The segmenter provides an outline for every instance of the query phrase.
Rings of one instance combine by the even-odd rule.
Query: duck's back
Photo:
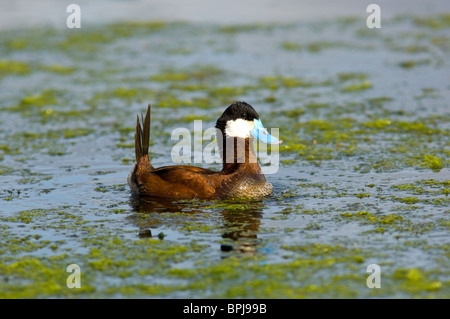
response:
[[[142,194],[155,197],[179,199],[204,198],[214,198],[218,178],[213,176],[218,174],[208,169],[190,166],[176,165],[162,167],[155,169],[146,169],[142,170],[137,167],[131,172],[128,179],[128,183],[133,191]]]

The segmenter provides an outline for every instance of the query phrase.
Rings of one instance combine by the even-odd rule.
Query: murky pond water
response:
[[[227,25],[165,22],[114,23],[67,31],[51,27],[0,31],[0,261],[0,297],[161,297],[168,298],[201,297],[295,298],[396,297],[449,297],[449,134],[449,85],[450,15],[442,14],[427,17],[400,16],[383,21],[382,29],[368,29],[360,18],[342,18],[319,22]],[[180,126],[193,130],[193,120],[202,120],[203,129],[213,126],[218,117],[233,100],[243,100],[253,105],[268,128],[277,127],[284,142],[280,147],[280,167],[276,173],[265,176],[274,186],[274,196],[261,200],[161,202],[132,195],[125,181],[134,160],[134,131],[136,115],[152,103],[151,159],[154,167],[173,164],[170,151],[179,140],[171,140],[172,131]],[[67,265],[79,264],[82,276],[81,289],[67,289]],[[382,288],[369,289],[366,284],[369,264],[380,265]],[[219,165],[203,163],[204,167],[220,169]]]

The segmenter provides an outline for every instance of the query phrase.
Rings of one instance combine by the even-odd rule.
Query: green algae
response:
[[[147,88],[136,88],[116,87],[118,88],[103,90],[105,91],[95,93],[94,96],[86,101],[90,106],[96,107],[99,103],[103,103],[108,100],[117,99],[125,101],[129,103],[135,102],[146,102],[150,101],[155,98],[155,91]]]
[[[415,204],[419,202],[419,199],[416,197],[409,196],[407,197],[401,198],[395,197],[394,200],[400,201],[400,202],[411,205]]]
[[[15,262],[6,265],[2,264],[0,271],[3,278],[1,293],[2,298],[34,298],[40,296],[59,295],[62,291],[66,291],[64,295],[69,296],[76,292],[82,292],[68,290],[65,286],[64,268],[56,269],[39,259],[33,258],[22,258]],[[30,284],[29,280],[22,283],[17,279],[21,278],[25,278],[29,276],[29,274],[33,274],[33,280]],[[88,291],[90,290],[86,284],[82,291]],[[16,278],[15,280],[8,280],[9,277]]]
[[[424,155],[422,164],[421,165],[429,168],[435,171],[438,171],[442,169],[443,168],[443,164],[442,160],[438,157],[430,154],[425,154],[427,155]]]
[[[325,280],[315,274],[337,270],[342,267],[350,269],[363,269],[368,254],[360,249],[349,248],[340,244],[334,245],[320,244],[288,246],[284,245],[282,249],[289,252],[295,252],[298,256],[282,263],[266,264],[264,256],[244,256],[237,258],[232,256],[220,261],[212,261],[189,268],[181,267],[182,263],[195,251],[204,251],[207,247],[195,244],[183,245],[172,242],[164,242],[154,239],[126,239],[113,234],[106,234],[84,223],[83,228],[90,227],[92,235],[84,240],[90,249],[87,255],[62,254],[41,258],[25,257],[16,261],[3,263],[0,269],[0,275],[3,279],[14,276],[14,280],[2,280],[2,297],[7,298],[63,297],[104,296],[168,296],[172,293],[185,291],[201,296],[212,296],[220,298],[256,298],[281,296],[285,298],[316,297],[325,295],[355,297],[360,295],[358,287],[364,285],[366,277],[357,274],[336,275],[330,280]],[[64,268],[75,261],[82,266],[82,288],[76,290],[68,289],[65,284],[68,275]],[[421,278],[429,284],[425,290],[418,287],[412,291],[411,287],[394,285],[399,291],[416,294],[430,293],[437,294],[442,292],[436,280],[428,279],[429,275],[421,273]],[[163,276],[175,280],[170,284],[152,284],[150,278]],[[392,275],[382,275],[392,277],[392,281],[403,283],[405,277],[401,268]],[[30,213],[37,219],[50,216],[53,212],[38,211]],[[131,279],[137,275],[147,278],[146,282],[137,285]],[[117,278],[122,281],[122,285],[110,285],[107,278]],[[72,215],[61,212],[65,222],[73,223],[66,219]],[[36,237],[34,237],[44,245],[52,246]],[[28,223],[28,220],[18,220],[19,223]],[[362,213],[357,216],[370,216],[370,214]],[[213,295],[209,294],[212,287],[215,287]],[[142,264],[153,265],[143,269]],[[200,229],[185,229],[189,232]],[[414,279],[410,273],[408,281]],[[23,246],[21,250],[26,250],[28,246]],[[182,227],[193,227],[187,224]],[[18,285],[20,279],[24,283]],[[28,238],[25,243],[33,238]]]
[[[264,89],[277,90],[280,88],[287,88],[308,87],[317,86],[328,85],[328,83],[319,82],[315,82],[298,77],[278,76],[264,76],[259,79],[257,87],[260,89]]]
[[[443,286],[449,282],[442,282],[433,278],[433,273],[424,271],[416,268],[403,269],[397,269],[393,275],[393,277],[401,282],[401,288],[409,292],[415,296],[422,296],[427,295],[427,293],[440,291]]]
[[[63,33],[64,38],[53,45],[59,50],[69,52],[75,51],[82,53],[95,53],[101,50],[104,45],[114,42],[121,38],[125,38],[130,36],[134,33],[135,36],[147,35],[170,26],[168,23],[155,21],[156,22],[148,22],[111,23],[107,28],[99,27],[84,28],[74,32],[67,31]]]
[[[64,132],[64,138],[68,139],[77,137],[84,136],[88,135],[93,132],[93,130],[88,128],[74,128],[72,129],[65,129]]]
[[[12,75],[21,76],[29,75],[33,72],[40,72],[38,71],[49,72],[55,74],[63,75],[67,75],[75,72],[75,68],[58,64],[46,65],[42,65],[34,63],[27,63],[19,61],[10,60],[6,61],[4,60],[0,60],[0,78],[7,77]]]
[[[418,66],[430,64],[431,62],[431,61],[427,59],[422,59],[424,60],[411,60],[403,61],[398,64],[399,66],[406,69],[410,69],[414,68]]]
[[[388,119],[376,119],[378,120],[367,122],[365,122],[364,125],[369,128],[383,129],[385,127],[391,125],[391,121]]]
[[[13,75],[26,75],[30,73],[30,66],[26,63],[25,63],[18,61],[10,61],[0,60],[0,71],[1,77],[5,77],[12,74]]]
[[[177,121],[182,122],[186,122],[190,123],[196,120],[206,121],[210,121],[214,120],[211,116],[207,115],[187,115],[181,118],[177,119]]]
[[[47,65],[42,67],[43,70],[46,71],[54,73],[66,75],[71,74],[77,70],[73,67],[71,67],[59,64],[55,64],[51,65]]]
[[[373,84],[369,81],[364,81],[359,83],[347,85],[342,88],[342,91],[345,92],[351,92],[365,90],[372,88]]]
[[[262,30],[267,31],[273,28],[274,26],[267,24],[260,23],[257,23],[253,24],[241,24],[237,25],[223,26],[219,27],[218,31],[222,33],[229,34],[233,35],[237,33],[249,32],[260,31]]]
[[[415,184],[409,183],[411,184],[393,185],[392,184],[391,188],[402,191],[410,191],[414,194],[423,194],[423,189]]]
[[[354,45],[352,44],[343,43],[330,41],[315,41],[308,43],[304,44],[300,44],[295,42],[289,41],[285,41],[281,43],[281,48],[288,51],[307,51],[311,53],[318,53],[327,50],[347,48],[354,47]]]
[[[37,95],[27,96],[21,99],[19,106],[20,109],[27,108],[36,107],[40,108],[40,107],[58,104],[57,99],[58,92],[50,89],[51,90],[45,90],[41,92],[41,93]]]
[[[356,213],[341,213],[341,217],[357,220],[363,221],[364,223],[375,224],[383,224],[388,225],[397,224],[402,222],[405,220],[402,216],[394,214],[385,215],[377,216],[367,211],[360,211]]]
[[[265,264],[261,265],[259,260],[254,260],[250,257],[243,260],[248,267],[244,268],[242,260],[230,257],[224,260],[221,264],[213,265],[195,272],[187,271],[172,271],[172,274],[178,278],[196,278],[195,284],[189,286],[190,289],[200,291],[211,287],[217,283],[219,288],[215,292],[214,296],[221,298],[247,298],[252,297],[261,298],[265,297],[274,298],[301,298],[307,296],[316,296],[328,291],[332,295],[344,291],[338,280],[332,282],[336,285],[334,289],[329,290],[332,285],[314,283],[307,279],[312,272],[324,269],[328,269],[335,264],[340,262],[341,260],[333,258],[323,258],[319,260],[307,259],[296,259],[290,262],[276,265]],[[221,289],[221,283],[232,282],[225,289]],[[198,273],[205,273],[204,279],[200,279]],[[355,291],[349,290],[350,295],[358,295]],[[243,272],[246,276],[241,278],[238,274]]]
[[[365,80],[369,77],[368,76],[366,73],[354,72],[345,72],[343,73],[338,73],[337,76],[339,82],[352,81],[357,81],[355,80],[361,81]]]
[[[398,121],[387,118],[380,118],[370,121],[360,122],[345,118],[340,119],[326,120],[312,120],[302,123],[295,123],[291,126],[307,134],[301,139],[295,135],[285,131],[282,137],[285,143],[280,146],[280,151],[300,154],[305,155],[309,149],[313,149],[319,145],[323,155],[329,154],[321,159],[338,158],[344,156],[349,156],[362,155],[362,150],[360,149],[361,141],[365,143],[365,148],[371,145],[370,141],[378,134],[387,132],[403,134],[405,140],[404,144],[397,146],[384,148],[384,152],[395,154],[403,153],[411,156],[407,157],[394,156],[388,161],[382,160],[378,160],[371,165],[377,170],[383,169],[387,170],[396,168],[400,166],[421,167],[428,167],[438,171],[440,168],[445,167],[445,162],[440,162],[435,158],[429,156],[426,144],[418,144],[419,139],[424,139],[428,136],[447,136],[448,132],[445,130],[437,129],[425,121],[415,121],[411,122],[403,121]],[[389,101],[389,99],[384,98],[380,98],[380,102]],[[415,135],[415,141],[407,138],[412,135]],[[335,148],[333,149],[329,148],[330,142]],[[299,112],[300,116],[304,112]]]
[[[286,50],[291,51],[296,51],[301,49],[303,47],[299,44],[294,42],[287,41],[282,43],[281,42],[281,47]]]
[[[450,185],[450,180],[441,181],[433,180],[421,180],[416,182],[418,183],[416,184],[423,185],[424,185],[432,187],[449,187]]]
[[[358,193],[360,194],[355,194],[356,197],[360,199],[367,197],[370,197],[370,194],[368,193]]]
[[[450,28],[450,15],[448,14],[442,14],[440,15],[433,16],[422,18],[424,17],[418,17],[413,20],[413,22],[417,25],[422,27],[423,26],[433,29],[439,29]]]
[[[391,188],[399,191],[403,191],[410,194],[417,195],[444,195],[447,197],[450,192],[449,185],[449,181],[444,181],[426,180],[422,180],[414,183],[408,183],[404,184],[392,185]]]
[[[199,64],[184,70],[175,70],[171,68],[163,70],[163,72],[158,74],[152,75],[150,78],[150,80],[158,82],[194,82],[201,83],[207,81],[216,80],[222,75],[224,71],[219,68],[215,66],[209,65],[203,65]],[[200,87],[191,87],[190,90],[193,90],[193,88],[196,90],[204,88],[203,86],[198,86]]]

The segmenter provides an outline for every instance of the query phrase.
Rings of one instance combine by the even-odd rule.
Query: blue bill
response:
[[[250,134],[259,140],[265,143],[270,144],[280,144],[283,142],[282,141],[275,137],[269,134],[269,133],[260,120],[254,119],[254,126],[253,130],[250,131]]]

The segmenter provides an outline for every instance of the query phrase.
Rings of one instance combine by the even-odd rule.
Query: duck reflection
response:
[[[171,221],[160,218],[155,218],[155,213],[179,213],[194,214],[211,213],[211,208],[218,209],[223,218],[222,237],[225,243],[221,243],[220,249],[225,252],[235,250],[248,254],[252,254],[256,253],[258,246],[258,236],[264,204],[262,200],[251,200],[227,202],[191,201],[180,202],[132,194],[130,198],[130,205],[136,213],[128,217],[139,229],[139,238],[152,237],[157,237],[150,231],[161,226]]]

